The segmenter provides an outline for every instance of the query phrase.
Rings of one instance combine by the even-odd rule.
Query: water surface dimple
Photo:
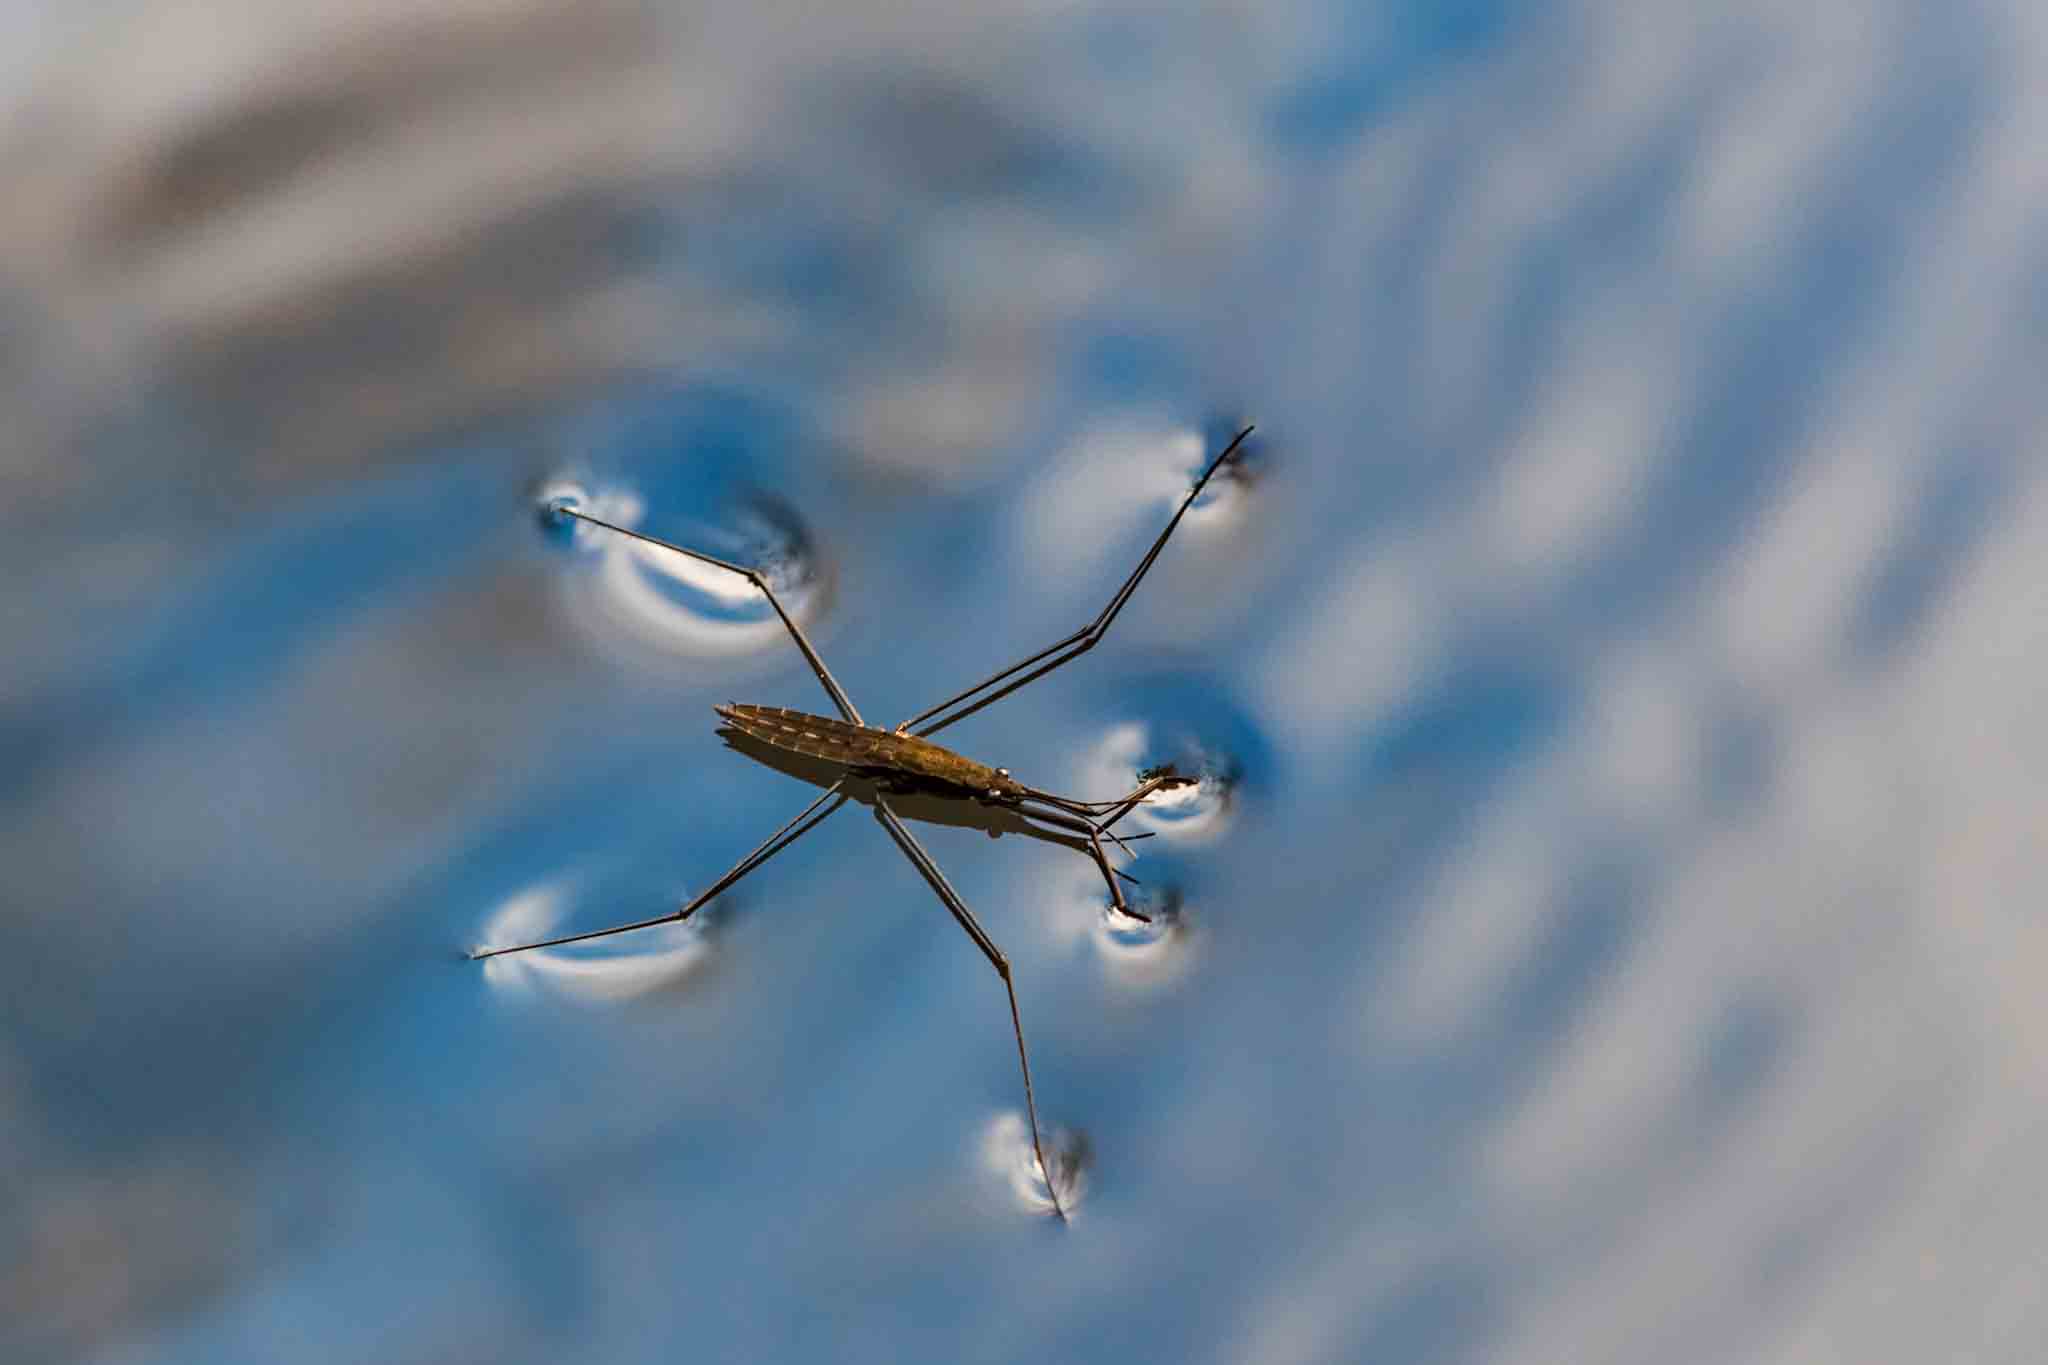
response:
[[[1166,841],[1182,844],[1210,843],[1227,830],[1239,769],[1234,758],[1191,736],[1164,745],[1154,739],[1154,727],[1141,720],[1114,724],[1103,733],[1082,763],[1079,784],[1088,791],[1133,787],[1156,776],[1172,775],[1181,779],[1152,792],[1128,815],[1122,832],[1148,832]]]
[[[487,984],[500,992],[549,995],[607,1002],[643,996],[675,985],[707,963],[712,948],[699,920],[643,928],[609,937],[494,956],[479,962]],[[603,911],[576,912],[577,889],[565,882],[552,882],[528,887],[511,895],[491,912],[472,951],[486,951],[579,931],[571,926],[587,920],[601,923]]]
[[[570,513],[592,511],[592,493],[586,485],[573,480],[557,479],[544,484],[535,494],[536,517],[542,529],[560,542],[573,543],[578,533],[586,528]]]
[[[742,656],[787,646],[787,632],[766,595],[739,572],[567,515],[571,511],[759,572],[794,619],[805,624],[823,610],[828,599],[827,580],[807,532],[791,507],[759,494],[717,510],[715,518],[694,517],[672,508],[655,517],[641,494],[626,488],[596,488],[561,479],[540,489],[537,507],[544,532],[591,562],[591,572],[565,575],[563,590],[571,599],[572,615],[609,642],[621,639],[665,653],[698,656]]]
[[[1034,1151],[1029,1121],[1021,1111],[1005,1111],[993,1116],[983,1130],[979,1152],[983,1167],[1003,1183],[1019,1208],[1032,1213],[1051,1215],[1055,1210],[1046,1172]],[[1042,1133],[1047,1161],[1053,1168],[1061,1206],[1070,1217],[1085,1198],[1091,1150],[1085,1133],[1055,1127]]]
[[[1185,914],[1182,892],[1172,884],[1150,882],[1139,888],[1126,888],[1127,903],[1136,913],[1127,913],[1106,902],[1101,908],[1091,939],[1111,981],[1127,989],[1142,990],[1165,986],[1183,978],[1196,960],[1198,937]]]
[[[1218,528],[1231,526],[1247,517],[1255,487],[1261,475],[1261,441],[1256,434],[1245,437],[1229,461],[1219,466],[1188,509],[1187,521]],[[1182,474],[1190,485],[1237,433],[1211,429],[1195,437],[1192,443],[1184,439],[1173,448]]]
[[[1129,841],[1135,860],[1121,849],[1110,852],[1111,863],[1139,880],[1122,882],[1121,889],[1130,914],[1111,902],[1098,869],[1084,858],[1075,858],[1063,873],[1053,873],[1040,893],[1050,937],[1071,952],[1096,957],[1109,984],[1127,992],[1144,992],[1169,985],[1184,977],[1197,957],[1200,935],[1194,928],[1171,860],[1155,856],[1158,838]]]
[[[1184,846],[1207,844],[1223,837],[1229,827],[1244,766],[1223,737],[1210,738],[1199,725],[1184,722],[1169,726],[1139,719],[1112,722],[1099,733],[1076,766],[1075,790],[1092,798],[1129,790],[1155,775],[1172,774],[1184,779],[1148,794],[1119,827],[1121,833],[1149,833],[1164,842]]]

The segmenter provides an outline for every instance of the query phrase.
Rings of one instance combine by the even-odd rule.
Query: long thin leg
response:
[[[1190,783],[1195,780],[1170,774],[1148,778],[1126,796],[1104,801],[1084,801],[1074,800],[1033,788],[1024,788],[1025,798],[1078,816],[1097,820],[1104,831],[1120,820],[1152,793],[1163,788]]]
[[[1094,620],[1073,633],[994,674],[962,692],[915,715],[896,727],[898,731],[910,731],[927,737],[976,712],[1095,647],[1162,550],[1174,530],[1216,470],[1235,453],[1254,428],[1247,425],[1209,464],[1143,558]],[[996,690],[975,698],[992,687]]]
[[[1095,861],[1102,872],[1113,902],[1119,912],[1142,920],[1150,918],[1131,909],[1125,901],[1117,881],[1118,873],[1109,862],[1101,841],[1103,828],[1090,821],[1057,812],[1029,810],[1024,812],[1028,818],[1081,835],[1086,838]]]
[[[1076,852],[1092,859],[1092,853],[1088,840],[1054,828],[1044,828],[1032,823],[1035,813],[1030,811],[1019,811],[1022,821],[1031,836],[1044,842]],[[1144,832],[1121,839],[1105,831],[1105,836],[1111,838],[1127,853],[1133,852],[1128,846],[1130,842],[1155,837],[1154,832]],[[1144,882],[1118,867],[1112,866],[1113,874],[1122,881],[1134,886],[1142,886]]]
[[[849,799],[840,793],[840,784],[836,782],[794,818],[783,826],[710,886],[677,911],[652,919],[510,947],[476,951],[470,955],[474,961],[506,954],[582,941],[686,920],[703,905],[765,862],[832,814]],[[827,810],[818,810],[829,801],[834,802]]]
[[[1031,1076],[1016,995],[1007,958],[980,925],[928,853],[879,793],[875,805],[875,815],[997,972],[1006,989],[1021,1068],[1034,1153],[1046,1181],[1056,1216],[1065,1221],[1055,1170],[1046,1160],[1041,1140]]]
[[[857,725],[864,723],[858,712],[796,621],[779,600],[764,575],[757,570],[737,564],[614,524],[570,507],[555,508],[556,514],[571,517],[619,534],[740,575],[764,593],[844,719]]]

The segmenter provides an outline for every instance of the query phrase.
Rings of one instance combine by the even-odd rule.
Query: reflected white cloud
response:
[[[1357,550],[1353,563],[1333,567],[1260,661],[1256,681],[1263,695],[1265,725],[1289,753],[1291,764],[1313,773],[1338,771],[1360,739],[1442,668],[1453,634],[1447,622],[1452,599],[1440,551],[1417,536],[1373,545]]]

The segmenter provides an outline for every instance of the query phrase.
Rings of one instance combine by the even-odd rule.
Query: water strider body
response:
[[[1136,790],[1113,801],[1089,802],[1063,797],[1017,782],[1007,769],[982,764],[901,728],[888,730],[779,707],[731,703],[713,707],[728,728],[772,750],[822,761],[838,768],[847,777],[866,779],[890,794],[923,794],[947,796],[1010,809],[1025,819],[1082,838],[1101,871],[1113,903],[1121,913],[1143,920],[1150,918],[1127,904],[1117,879],[1126,875],[1111,866],[1101,843],[1105,837],[1122,847],[1126,842],[1112,831],[1115,823],[1153,792],[1190,783],[1169,767],[1145,776]]]
[[[1023,800],[1032,790],[1015,781],[1007,771],[976,762],[922,737],[899,730],[887,730],[777,707],[727,703],[712,709],[732,728],[771,747],[835,764],[858,774],[918,787],[948,791],[970,798]]]
[[[613,524],[562,503],[548,509],[555,518],[572,518],[740,575],[763,593],[841,715],[836,719],[783,708],[731,703],[713,708],[728,727],[771,751],[819,760],[836,768],[838,776],[812,803],[682,908],[656,918],[504,948],[477,950],[477,959],[570,943],[686,920],[705,904],[838,810],[851,798],[850,781],[871,783],[875,816],[997,972],[1005,985],[1022,1074],[1033,1149],[1056,1215],[1064,1219],[1059,1173],[1045,1159],[1010,963],[894,809],[889,798],[913,793],[936,794],[1000,808],[1029,829],[1060,831],[1091,853],[1119,910],[1131,915],[1102,841],[1124,844],[1112,827],[1150,794],[1186,781],[1167,770],[1148,773],[1132,792],[1112,800],[1086,801],[1063,797],[1017,782],[1006,769],[981,764],[931,741],[929,737],[1087,652],[1100,641],[1209,479],[1238,451],[1253,429],[1247,426],[1210,462],[1138,565],[1092,622],[890,729],[868,726],[761,572]]]

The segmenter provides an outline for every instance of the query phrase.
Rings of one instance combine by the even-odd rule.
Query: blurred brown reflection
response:
[[[0,135],[0,162],[12,191],[0,218],[0,275],[78,348],[175,392],[219,459],[235,463],[222,495],[313,480],[361,464],[399,439],[645,356],[652,334],[630,230],[684,162],[681,112],[666,43],[646,8],[607,0],[472,0],[425,5],[309,3],[275,7],[161,6],[86,36],[41,76]]]

